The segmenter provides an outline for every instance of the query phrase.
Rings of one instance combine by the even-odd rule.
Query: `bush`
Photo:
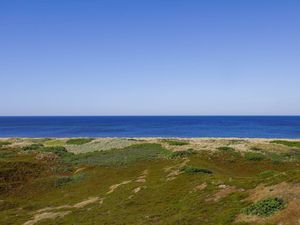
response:
[[[170,154],[170,158],[174,158],[187,157],[196,153],[195,152],[193,149],[189,149],[185,151],[177,151],[173,152]]]
[[[258,147],[255,146],[250,148],[252,151],[262,151],[262,149]]]
[[[209,169],[199,168],[188,166],[186,166],[184,167],[180,170],[186,173],[190,173],[194,174],[195,173],[199,173],[212,174],[212,171],[208,170]]]
[[[221,151],[235,151],[235,149],[231,147],[225,146],[221,147],[216,148]]]
[[[12,144],[11,143],[7,141],[0,141],[0,147],[8,145]]]
[[[267,216],[269,216],[273,214],[277,211],[283,208],[284,208],[284,201],[280,198],[274,197],[276,198],[268,198],[257,202],[252,204],[243,210],[243,214],[244,213],[248,215]]]
[[[254,152],[246,152],[245,155],[244,155],[247,160],[256,161],[260,161],[266,158],[265,157],[263,154]]]
[[[34,143],[36,144],[32,144],[28,146],[23,147],[22,149],[26,151],[37,150],[38,150],[43,147],[44,147],[44,145],[39,143]]]
[[[63,147],[61,146],[52,146],[50,147],[44,147],[39,149],[39,151],[44,152],[50,152],[54,153],[59,156],[65,156],[67,154],[73,154],[69,152]]]
[[[85,174],[83,173],[81,174],[77,174],[73,176],[63,176],[56,179],[54,184],[56,188],[57,187],[60,187],[65,185],[71,182],[77,182],[82,180],[85,176]]]
[[[54,186],[56,187],[60,187],[72,181],[72,177],[64,176],[66,177],[60,177],[55,180]]]
[[[91,138],[77,138],[75,139],[71,139],[67,140],[66,144],[73,145],[80,145],[88,143],[92,141],[93,140],[95,139]]]
[[[300,142],[298,141],[289,141],[279,140],[276,140],[272,141],[269,143],[280,144],[291,147],[299,147],[300,149]]]
[[[175,140],[169,139],[163,139],[162,141],[170,145],[177,146],[181,146],[190,144],[186,141],[177,140],[173,139]]]

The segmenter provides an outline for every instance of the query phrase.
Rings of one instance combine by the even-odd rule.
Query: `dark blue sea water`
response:
[[[300,138],[300,116],[102,116],[94,117],[0,117],[0,137],[250,137],[273,138]]]

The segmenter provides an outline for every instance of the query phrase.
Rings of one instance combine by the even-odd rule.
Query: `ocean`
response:
[[[0,137],[221,137],[264,138],[300,138],[300,116],[56,116],[50,117],[46,116],[36,117],[0,117]]]

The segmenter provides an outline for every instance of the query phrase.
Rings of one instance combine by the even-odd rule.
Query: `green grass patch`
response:
[[[265,159],[266,158],[265,155],[261,154],[262,153],[252,152],[246,152],[244,156],[245,158],[246,159],[252,161],[260,161]]]
[[[275,141],[271,141],[270,143],[277,144],[286,145],[284,146],[293,147],[299,147],[300,149],[300,142],[298,141],[293,141],[277,140],[273,140]]]
[[[76,138],[74,139],[70,139],[66,141],[66,144],[73,145],[80,145],[88,143],[92,141],[93,140],[95,139],[91,138]]]
[[[186,141],[177,140],[173,139],[175,140],[171,139],[163,139],[162,142],[164,142],[170,145],[177,146],[181,146],[190,144]]]
[[[146,144],[137,144],[129,146],[123,149],[117,149],[105,151],[99,151],[84,153],[73,155],[68,155],[65,157],[63,157],[63,161],[68,163],[83,164],[91,165],[110,166],[124,165],[139,161],[146,160],[152,160],[163,157],[167,154],[169,154],[168,151],[163,148],[158,144],[144,143]]]
[[[186,166],[184,167],[180,170],[186,173],[193,174],[202,173],[206,174],[210,174],[214,173],[210,170],[203,168],[199,168],[190,166]]]
[[[244,213],[248,215],[254,215],[261,216],[266,217],[264,216],[269,216],[280,210],[284,208],[284,203],[283,199],[275,197],[276,198],[270,198],[264,199],[252,204],[244,209],[243,208],[243,213]]]

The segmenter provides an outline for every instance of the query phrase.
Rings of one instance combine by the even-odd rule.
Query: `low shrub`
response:
[[[194,150],[193,149],[189,149],[185,151],[177,151],[173,152],[170,154],[170,158],[174,158],[187,157],[191,155],[196,154]]]
[[[261,154],[262,153],[252,152],[246,152],[244,156],[245,158],[245,159],[253,161],[260,161],[264,159],[265,159],[265,155]]]
[[[40,143],[36,143],[32,144],[28,146],[23,147],[22,149],[26,151],[37,150],[38,150],[43,147],[44,147],[44,145]]]
[[[255,151],[262,151],[262,149],[258,147],[254,146],[250,148],[250,150]]]
[[[186,141],[184,141],[173,139],[175,140],[171,139],[163,139],[162,142],[164,142],[170,145],[177,146],[181,146],[190,144]]]
[[[73,145],[80,145],[88,143],[92,141],[93,140],[95,139],[91,138],[74,138],[76,139],[71,139],[67,140],[66,144]]]
[[[270,170],[266,170],[264,171],[260,173],[259,172],[259,177],[264,178],[270,177],[275,175],[276,173],[276,171]]]
[[[186,166],[184,167],[180,170],[186,173],[190,173],[192,174],[199,173],[212,174],[212,171],[208,170],[209,169],[199,168],[190,166]]]
[[[7,146],[5,145],[10,145],[12,143],[8,141],[0,141],[0,147]]]
[[[252,204],[243,210],[243,214],[244,213],[248,215],[267,216],[269,216],[273,214],[277,211],[284,208],[284,203],[283,199],[275,197],[276,198],[270,198],[264,199]]]
[[[77,182],[82,180],[85,176],[85,174],[83,173],[79,174],[77,174],[73,176],[65,176],[59,177],[55,180],[54,185],[56,187],[60,187],[72,182]]]
[[[235,149],[231,147],[225,146],[220,147],[216,148],[221,151],[235,151]]]
[[[39,149],[39,151],[44,152],[51,152],[57,155],[62,157],[63,156],[70,154],[73,154],[69,152],[62,146],[50,146],[48,147],[43,147]]]
[[[300,142],[298,141],[291,141],[279,140],[276,140],[272,141],[269,143],[280,144],[290,147],[299,147],[300,149]]]

